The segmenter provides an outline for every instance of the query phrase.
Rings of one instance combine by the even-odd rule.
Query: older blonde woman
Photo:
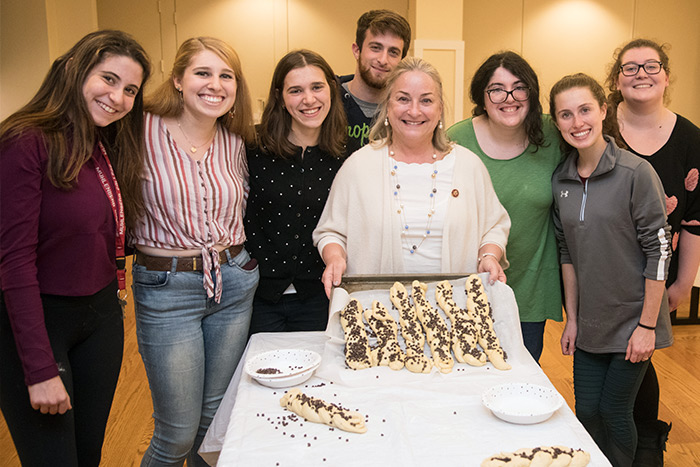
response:
[[[506,279],[503,269],[507,266],[505,251],[510,224],[508,214],[498,200],[485,167],[477,156],[465,148],[448,143],[443,127],[444,107],[441,79],[434,67],[422,59],[409,57],[399,64],[388,79],[385,94],[379,108],[377,120],[370,134],[371,144],[354,153],[344,164],[336,176],[326,205],[313,237],[326,266],[322,279],[327,293],[339,283],[343,274],[370,274],[488,272],[492,281]]]

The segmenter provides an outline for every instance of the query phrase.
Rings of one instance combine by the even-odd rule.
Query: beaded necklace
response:
[[[411,245],[408,240],[408,235],[410,227],[406,219],[406,209],[401,199],[401,186],[398,177],[398,163],[394,158],[395,152],[391,149],[388,154],[392,159],[390,174],[392,178],[393,186],[393,195],[395,200],[398,205],[397,213],[400,218],[402,227],[401,230],[401,237],[410,254],[414,254],[430,234],[430,230],[435,210],[435,202],[437,190],[436,185],[438,172],[436,168],[437,154],[432,155],[433,160],[431,174],[432,186],[429,195],[429,207],[427,211],[427,220],[423,235],[419,243]]]

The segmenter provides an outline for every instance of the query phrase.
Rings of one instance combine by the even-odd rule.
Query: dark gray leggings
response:
[[[0,408],[7,423],[21,462],[24,467],[45,466],[99,466],[105,430],[121,364],[123,348],[123,318],[116,297],[116,282],[89,297],[42,296],[46,325],[55,359],[59,365],[60,375],[70,397],[73,408],[63,415],[42,414],[31,407],[23,372],[17,352],[4,301],[0,300],[0,400]]]
[[[633,408],[637,392],[648,366],[648,362],[631,363],[625,360],[625,353],[595,354],[576,349],[574,356],[574,386],[576,415],[602,451],[614,467],[629,467],[633,464],[637,443],[637,433],[633,417]]]

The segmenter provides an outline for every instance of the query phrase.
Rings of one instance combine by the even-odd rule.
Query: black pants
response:
[[[637,392],[648,366],[648,362],[631,363],[625,359],[625,353],[592,354],[577,348],[574,354],[574,384],[576,416],[614,467],[632,467],[637,445],[637,433],[633,418],[633,408]]]
[[[296,293],[282,295],[278,303],[274,303],[255,297],[249,335],[261,332],[322,331],[327,327],[329,301],[324,292],[322,292],[304,300],[300,299]]]
[[[70,397],[73,408],[62,415],[42,414],[31,407],[27,388],[4,301],[0,300],[0,405],[23,467],[46,466],[99,466],[105,430],[120,369],[123,351],[123,317],[116,298],[116,281],[92,296],[74,297],[42,295],[46,326],[54,355],[59,367],[59,373]]]
[[[659,382],[653,365],[650,358],[648,368],[646,372],[636,398],[634,409],[634,416],[635,422],[638,426],[644,424],[655,424],[658,418],[659,406]]]

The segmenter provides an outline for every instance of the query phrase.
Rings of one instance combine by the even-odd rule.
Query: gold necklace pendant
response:
[[[196,154],[199,148],[211,143],[211,141],[216,133],[217,129],[215,125],[214,132],[203,144],[199,145],[195,145],[189,138],[182,127],[178,118],[176,121],[179,129],[184,137],[190,145],[189,149],[192,154]]]

